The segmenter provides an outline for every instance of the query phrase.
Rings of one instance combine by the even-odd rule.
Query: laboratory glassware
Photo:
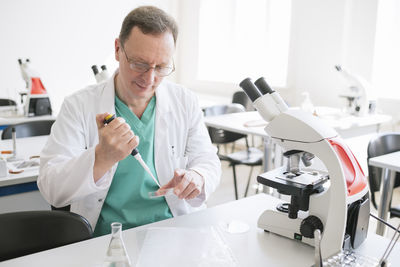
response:
[[[126,250],[124,242],[122,238],[122,224],[118,222],[113,222],[111,225],[111,239],[106,254],[106,258],[104,262],[104,266],[109,267],[132,267],[131,262]]]

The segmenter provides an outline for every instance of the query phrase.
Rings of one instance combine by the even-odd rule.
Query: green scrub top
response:
[[[173,217],[164,197],[150,199],[147,192],[156,191],[158,187],[149,174],[143,168],[133,156],[129,155],[126,158],[120,161],[114,176],[94,231],[94,236],[99,236],[111,233],[111,222],[122,222],[123,230]],[[154,176],[158,179],[155,169],[154,156],[155,105],[157,97],[153,96],[140,119],[115,95],[115,102],[116,116],[124,118],[136,135],[139,136],[139,142],[138,149],[144,161],[148,166]]]

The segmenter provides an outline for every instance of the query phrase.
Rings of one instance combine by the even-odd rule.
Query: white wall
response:
[[[46,0],[2,0],[0,4],[0,34],[1,38],[0,51],[0,68],[1,78],[0,97],[7,97],[18,99],[18,91],[25,87],[17,61],[18,58],[31,58],[31,67],[39,73],[42,80],[51,97],[53,109],[58,110],[65,96],[90,84],[96,83],[91,68],[93,64],[101,65],[106,64],[110,70],[114,70],[117,65],[113,53],[115,39],[118,35],[123,19],[129,11],[140,5],[147,4],[155,5],[169,12],[172,6],[172,0],[139,1],[117,0],[109,1],[103,0],[99,1],[91,0],[80,1],[76,0],[64,0],[60,1]]]
[[[340,63],[341,59],[343,35],[344,7],[345,0],[330,0],[326,1],[310,0],[303,0],[299,1],[293,1],[292,8],[291,43],[289,60],[288,83],[288,90],[281,90],[281,93],[288,102],[294,105],[299,103],[298,98],[301,92],[308,91],[314,104],[322,105],[330,104],[337,104],[338,75],[334,70],[334,65]]]
[[[0,92],[0,97],[17,98],[17,91],[25,87],[16,59],[28,57],[32,60],[31,66],[39,73],[52,98],[54,110],[59,108],[65,96],[95,81],[90,67],[94,64],[106,64],[111,70],[117,66],[113,56],[114,39],[118,35],[123,18],[133,8],[143,4],[151,4],[159,6],[177,18],[180,29],[176,59],[177,71],[171,78],[195,90],[224,97],[230,98],[233,92],[240,89],[235,80],[230,84],[199,82],[194,86],[193,80],[197,61],[198,1],[170,0],[137,1],[119,0],[112,1],[76,0],[63,1],[41,0],[2,0],[0,4],[0,35],[2,39],[0,46],[0,71],[2,80]],[[334,65],[343,64],[368,80],[371,79],[377,6],[377,0],[293,0],[292,11],[291,37],[287,88],[278,89],[284,97],[291,105],[297,105],[301,100],[300,94],[304,91],[310,91],[311,99],[316,105],[343,106],[345,101],[337,96],[346,86],[338,73],[334,70]],[[396,117],[399,100],[386,100],[378,101],[381,110]]]
[[[302,101],[301,92],[306,91],[310,92],[311,100],[317,105],[323,105],[337,107],[342,107],[346,104],[345,99],[338,97],[339,93],[344,91],[348,85],[333,67],[338,64],[342,64],[367,80],[371,80],[374,49],[375,28],[377,11],[377,0],[292,0],[292,9],[291,34],[287,84],[287,88],[276,88],[290,105],[297,105]],[[177,69],[177,77],[178,81],[196,91],[228,98],[232,96],[233,92],[240,89],[236,80],[229,84],[225,83],[202,81],[196,81],[197,48],[198,18],[199,1],[180,1],[179,19],[180,29],[179,51],[180,58]],[[398,113],[394,108],[400,100],[380,100],[378,104],[381,110],[394,116]]]
[[[293,19],[292,17],[291,41],[288,77],[288,88],[279,90],[283,97],[291,104],[298,105],[302,99],[300,96],[303,91],[309,91],[314,104],[338,107],[343,107],[346,103],[344,99],[339,98],[338,94],[347,86],[338,72],[334,69],[334,65],[341,64],[347,67],[365,79],[371,82],[373,65],[378,0],[295,0],[292,5]],[[382,130],[387,131],[399,130],[400,114],[398,110],[400,99],[392,99],[386,95],[379,95],[379,84],[374,86],[378,94],[378,111],[393,116],[392,123],[385,125]]]
[[[310,0],[293,1],[292,37],[289,66],[288,85],[288,92],[284,92],[293,104],[299,104],[299,96],[302,91],[309,91],[313,102],[318,105],[339,106],[344,105],[344,99],[338,98],[338,93],[344,90],[346,85],[339,74],[334,68],[334,65],[340,64],[348,67],[354,72],[368,80],[372,79],[371,77],[374,43],[377,0],[330,0],[326,1]]]

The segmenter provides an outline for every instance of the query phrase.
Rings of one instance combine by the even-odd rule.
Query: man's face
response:
[[[163,67],[172,66],[172,57],[175,49],[174,40],[172,34],[168,32],[156,35],[142,33],[140,29],[137,26],[133,27],[129,36],[123,45],[123,47],[118,38],[115,42],[115,56],[117,61],[119,61],[119,73],[117,78],[120,92],[122,90],[124,95],[130,98],[151,98],[154,94],[155,90],[164,77],[158,77],[154,67]],[[137,63],[141,65],[147,65],[152,68],[145,72],[144,73],[136,71],[130,67],[130,63]]]

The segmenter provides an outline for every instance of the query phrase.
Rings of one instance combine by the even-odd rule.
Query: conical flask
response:
[[[107,252],[104,266],[111,267],[130,267],[132,266],[124,244],[122,237],[122,224],[118,222],[113,222],[111,225],[111,240]]]

